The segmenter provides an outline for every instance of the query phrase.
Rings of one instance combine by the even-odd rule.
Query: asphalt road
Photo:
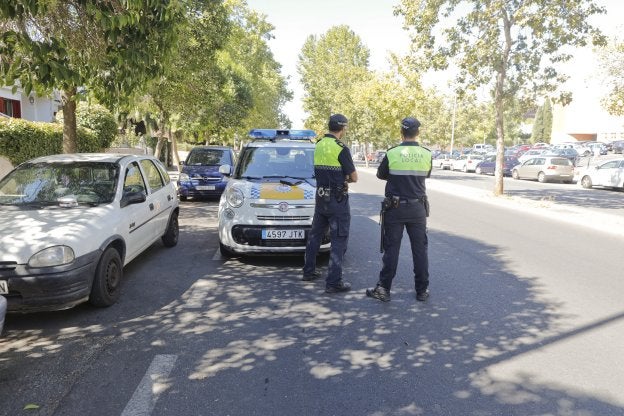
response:
[[[425,304],[414,300],[407,244],[403,249],[391,302],[384,304],[364,297],[364,289],[375,284],[380,266],[377,217],[384,184],[363,168],[360,181],[351,187],[352,228],[343,277],[354,284],[351,294],[324,295],[322,282],[300,282],[301,257],[250,258],[225,260],[218,255],[215,200],[182,203],[180,245],[170,250],[157,243],[126,268],[121,302],[104,310],[82,305],[69,311],[9,316],[0,346],[0,414],[5,415],[427,415],[572,415],[595,416],[624,415],[623,320],[621,267],[622,235],[573,221],[559,221],[543,212],[555,212],[556,216],[574,215],[578,211],[562,209],[558,201],[539,199],[544,187],[536,190],[526,181],[523,194],[495,203],[484,196],[484,191],[470,184],[494,179],[434,173],[429,189],[432,211],[429,221],[431,297]],[[600,208],[617,212],[616,208],[589,206],[582,219],[592,218]],[[617,229],[617,214],[600,217],[612,221]],[[34,410],[23,410],[28,405],[39,406]]]

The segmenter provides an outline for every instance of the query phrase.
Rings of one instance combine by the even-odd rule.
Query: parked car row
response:
[[[549,154],[544,155],[540,154],[523,161],[511,156],[505,156],[503,163],[503,175],[512,177],[516,179],[524,179],[535,180],[539,182],[557,182],[570,183],[577,182],[585,188],[590,188],[597,186],[624,189],[624,158],[619,158],[607,160],[595,165],[575,167],[573,162],[567,158]],[[440,155],[434,159],[433,166],[440,169],[448,169],[470,171],[462,164],[471,157],[465,156],[455,159],[451,159],[446,155]],[[476,164],[474,171],[478,174],[494,174],[496,166],[496,155],[488,155]]]

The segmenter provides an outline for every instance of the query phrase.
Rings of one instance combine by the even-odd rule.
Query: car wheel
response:
[[[481,167],[477,167],[475,170],[475,173],[481,175],[479,174],[483,174],[482,173]]]
[[[120,288],[121,282],[123,275],[123,267],[119,253],[114,247],[108,247],[104,252],[97,266],[91,292],[89,298],[89,302],[93,305],[99,307],[106,307],[115,303],[118,299],[121,293]]]
[[[171,217],[168,224],[165,234],[161,237],[163,244],[167,247],[173,247],[177,245],[179,236],[179,232],[178,213],[174,212]]]
[[[462,168],[462,172],[466,173],[468,172],[467,165],[464,165]]]
[[[538,182],[542,183],[546,182],[546,177],[544,173],[543,172],[539,172],[537,178]]]
[[[224,245],[221,243],[219,243],[219,247],[221,256],[225,258],[230,258],[234,256],[235,255],[234,252],[229,249]]]
[[[512,178],[516,180],[520,179],[519,178],[519,174],[518,171],[514,169],[512,172]]]
[[[590,177],[588,176],[584,176],[581,180],[581,184],[583,188],[589,189],[592,188],[592,181]]]

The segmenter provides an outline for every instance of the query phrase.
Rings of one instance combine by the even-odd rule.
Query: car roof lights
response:
[[[269,140],[274,141],[278,139],[301,140],[305,140],[309,141],[316,137],[316,133],[312,130],[289,130],[267,129],[252,129],[248,134],[251,139],[258,140]]]

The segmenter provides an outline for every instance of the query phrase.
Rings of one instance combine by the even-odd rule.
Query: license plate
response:
[[[8,286],[8,282],[3,280],[0,280],[0,294],[8,294],[9,292]]]
[[[210,186],[203,186],[199,185],[201,186],[196,186],[196,190],[201,190],[199,191],[206,190],[214,190],[217,188],[214,185]]]
[[[305,239],[305,231],[300,229],[277,230],[271,229],[262,229],[262,239],[285,239],[289,240],[300,239]]]

